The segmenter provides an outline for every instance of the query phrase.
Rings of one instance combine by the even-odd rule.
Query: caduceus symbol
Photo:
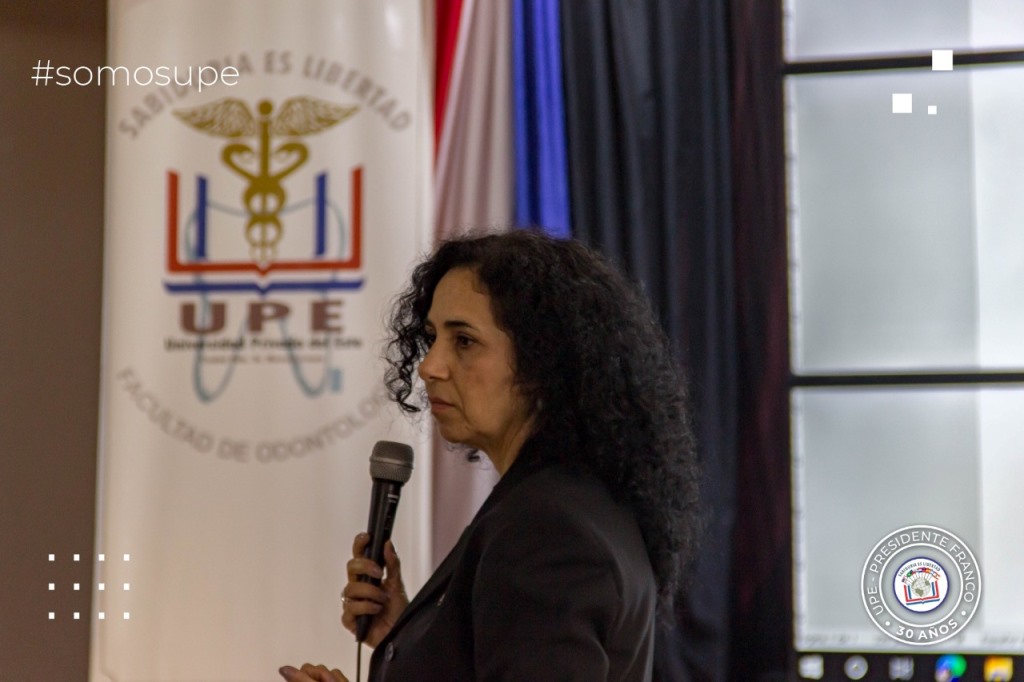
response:
[[[252,258],[263,267],[275,259],[277,246],[284,232],[278,213],[286,203],[286,192],[282,184],[284,179],[308,160],[308,146],[294,139],[275,146],[272,141],[276,137],[295,138],[324,130],[346,119],[356,112],[358,106],[342,106],[309,97],[294,97],[285,101],[277,114],[273,116],[274,104],[269,100],[259,101],[255,116],[247,103],[237,98],[225,98],[200,107],[173,111],[174,115],[192,127],[212,135],[232,139],[256,137],[256,147],[238,141],[225,146],[221,153],[222,160],[229,168],[248,181],[242,197],[249,216],[245,231]]]

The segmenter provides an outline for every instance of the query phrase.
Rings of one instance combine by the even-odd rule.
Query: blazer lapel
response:
[[[464,530],[456,544],[434,573],[417,593],[409,605],[398,618],[391,630],[378,646],[388,643],[392,638],[413,615],[426,605],[434,602],[438,593],[446,587],[456,567],[460,562],[473,529],[478,525],[481,518],[502,499],[521,481],[543,464],[543,458],[538,456],[538,447],[530,441],[526,442],[516,459],[499,481],[476,514],[470,524]]]
[[[459,540],[438,568],[418,592],[408,606],[398,618],[388,635],[381,641],[384,643],[390,640],[392,634],[400,630],[401,626],[425,604],[431,603],[436,593],[446,587],[457,564],[464,550],[464,541],[468,537],[465,531]]]

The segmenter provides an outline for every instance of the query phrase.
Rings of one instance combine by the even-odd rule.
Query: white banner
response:
[[[394,536],[411,593],[429,573],[429,438],[383,399],[379,356],[383,313],[430,240],[430,179],[429,62],[420,0],[276,0],[113,0],[110,10],[110,66],[95,74],[109,84],[107,231],[101,433],[91,669],[91,680],[275,680],[278,666],[311,661],[354,671],[355,639],[340,628],[340,593],[353,534],[365,528],[369,499],[368,455],[378,438],[411,443],[419,456],[412,479],[405,488]]]

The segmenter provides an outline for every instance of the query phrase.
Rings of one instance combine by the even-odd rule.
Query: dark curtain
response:
[[[731,0],[733,120],[733,177],[738,316],[739,408],[740,429],[737,479],[741,507],[734,533],[734,561],[744,569],[734,582],[733,637],[732,642],[733,680],[783,680],[791,641],[792,616],[790,543],[789,382],[787,255],[782,93],[782,30],[781,1]]]
[[[703,543],[688,570],[688,588],[676,611],[676,627],[663,627],[658,633],[655,680],[726,680],[729,673],[732,542],[735,515],[737,428],[737,344],[730,167],[729,90],[726,5],[718,0],[563,0],[561,7],[572,220],[575,236],[604,252],[644,285],[688,375],[695,424],[705,475],[702,493],[707,514]]]

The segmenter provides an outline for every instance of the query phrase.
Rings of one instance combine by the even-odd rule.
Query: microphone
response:
[[[413,449],[407,444],[386,441],[379,441],[374,445],[370,459],[370,472],[373,482],[367,531],[370,536],[370,542],[364,551],[364,555],[383,567],[384,546],[391,536],[402,485],[408,481],[412,472]],[[368,614],[356,617],[356,641],[362,643],[367,636],[372,616]],[[362,574],[358,580],[379,586],[382,581]]]

